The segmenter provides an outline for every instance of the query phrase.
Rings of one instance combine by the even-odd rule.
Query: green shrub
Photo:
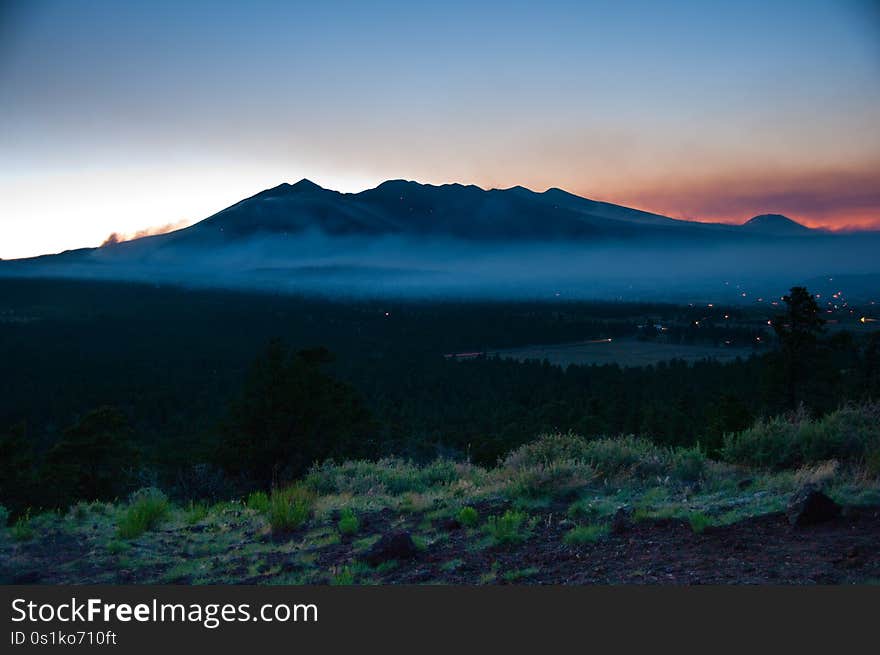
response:
[[[8,523],[10,515],[9,511],[4,505],[0,505],[0,530],[5,529]]]
[[[475,527],[479,521],[479,515],[476,509],[470,506],[462,507],[458,513],[457,518],[460,524],[466,527]]]
[[[291,531],[299,527],[310,517],[315,498],[315,493],[301,485],[294,485],[283,489],[274,489],[269,499],[269,505],[267,515],[272,531],[277,533]]]
[[[25,513],[18,518],[13,525],[10,530],[12,538],[16,541],[27,541],[33,538],[33,527],[31,523],[30,509],[27,509]]]
[[[691,448],[675,450],[672,455],[671,473],[673,477],[685,482],[698,482],[704,475],[706,467],[706,456],[698,446]]]
[[[81,522],[87,518],[90,510],[90,504],[84,501],[80,501],[71,507],[69,512],[70,516],[74,521]]]
[[[529,466],[515,470],[509,479],[508,492],[511,497],[529,499],[564,496],[584,487],[596,478],[596,473],[590,465],[572,460],[564,460]]]
[[[340,518],[338,522],[338,529],[341,535],[352,535],[358,532],[359,526],[359,521],[353,510],[350,508],[346,508],[342,510]]]
[[[593,524],[575,527],[563,536],[564,543],[568,545],[578,545],[588,543],[594,543],[609,533],[609,526],[602,524]]]
[[[573,520],[579,520],[594,521],[605,518],[614,514],[620,507],[619,501],[615,499],[597,498],[586,498],[574,502],[569,507],[567,511],[567,516]]]
[[[357,495],[371,494],[400,495],[410,492],[420,493],[438,485],[449,484],[459,478],[460,470],[468,467],[443,459],[438,459],[426,466],[420,467],[412,462],[396,458],[384,458],[375,462],[363,460],[345,462],[340,464],[330,461],[312,467],[305,480],[306,485],[320,494],[351,493]]]
[[[510,468],[524,468],[548,464],[561,461],[584,461],[588,459],[589,447],[588,441],[582,437],[571,432],[565,433],[558,432],[542,435],[536,440],[520,447],[508,454],[503,462],[504,466]]]
[[[117,526],[117,537],[124,539],[133,539],[148,531],[156,528],[165,519],[169,512],[170,506],[168,499],[160,490],[153,488],[144,488],[131,495],[129,504]]]
[[[711,525],[711,519],[705,514],[701,512],[695,512],[690,514],[689,521],[691,528],[695,533],[702,533],[705,529]]]
[[[263,491],[256,491],[249,494],[246,503],[247,507],[259,513],[266,514],[269,509],[269,496]]]
[[[842,408],[818,420],[811,419],[802,410],[792,414],[760,421],[750,428],[740,432],[725,435],[721,456],[725,461],[768,469],[780,470],[831,459],[854,463],[880,448],[880,403],[867,403]]]
[[[495,545],[502,545],[518,543],[524,540],[527,536],[524,526],[527,517],[525,513],[512,510],[507,510],[504,514],[499,517],[493,515],[488,518],[485,527],[485,531],[491,538]]]
[[[345,567],[332,575],[330,582],[331,586],[349,586],[354,584],[355,580],[354,574],[349,567]]]
[[[683,474],[693,476],[695,471],[701,474],[704,457],[695,453],[679,455],[674,451],[656,445],[647,439],[636,437],[632,435],[588,440],[572,433],[558,433],[544,436],[511,452],[503,461],[504,467],[520,470],[560,467],[562,463],[580,467],[580,475],[589,478],[599,475],[606,478],[617,476],[630,476],[643,479],[656,476]]]
[[[189,505],[186,511],[185,520],[187,524],[192,525],[199,523],[207,517],[209,510],[208,506],[203,502],[196,502],[190,501]]]

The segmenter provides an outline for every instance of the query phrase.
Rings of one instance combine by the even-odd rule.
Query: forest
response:
[[[273,294],[199,290],[157,285],[47,280],[1,280],[0,285],[0,356],[3,388],[0,399],[0,497],[13,514],[28,508],[64,507],[78,500],[113,500],[144,486],[156,486],[181,499],[216,499],[272,487],[305,474],[314,463],[391,456],[425,463],[441,456],[486,466],[543,433],[572,431],[590,438],[628,434],[643,436],[662,446],[697,447],[711,457],[723,446],[724,435],[747,428],[757,420],[800,408],[817,419],[847,403],[875,399],[880,386],[880,333],[830,328],[809,292],[795,287],[777,307],[717,307],[616,302],[338,300]],[[663,340],[677,345],[735,343],[745,354],[730,361],[673,359],[646,366],[596,365],[553,366],[546,362],[479,356],[461,361],[447,354],[608,337]],[[652,326],[664,324],[662,336]]]

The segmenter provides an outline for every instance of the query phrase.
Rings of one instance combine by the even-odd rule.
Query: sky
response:
[[[137,2],[0,0],[0,258],[14,258],[101,244],[112,231],[123,235],[190,224],[265,188],[306,177],[328,188],[355,192],[396,177],[430,183],[461,182],[488,188],[521,185],[540,191],[557,186],[577,194],[688,219],[739,223],[758,213],[783,213],[808,225],[836,228],[880,227],[880,3],[876,0],[644,1],[445,2],[363,1]]]

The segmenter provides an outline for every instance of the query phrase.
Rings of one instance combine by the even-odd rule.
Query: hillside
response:
[[[509,454],[492,469],[441,459],[422,467],[397,459],[320,464],[295,485],[224,502],[195,498],[173,504],[157,489],[140,489],[125,503],[79,503],[65,513],[24,516],[0,535],[0,581],[54,583],[446,584],[641,583],[758,583],[791,584],[866,582],[880,580],[880,557],[875,546],[880,535],[880,438],[877,405],[844,408],[817,422],[796,414],[761,423],[728,438],[720,461],[709,460],[697,449],[667,449],[633,437],[585,439],[569,434],[548,435]]]

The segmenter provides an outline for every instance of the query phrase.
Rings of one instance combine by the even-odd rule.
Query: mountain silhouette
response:
[[[856,275],[862,281],[880,273],[875,254],[880,244],[880,233],[836,234],[805,227],[779,214],[764,214],[741,225],[694,222],[584,198],[554,187],[540,193],[520,186],[487,190],[473,185],[451,184],[433,185],[395,179],[358,193],[340,193],[306,179],[265,189],[187,228],[154,236],[27,259],[0,262],[0,276],[51,277],[126,280],[232,288],[240,287],[327,294],[485,296],[569,294],[573,297],[672,299],[696,293],[718,300],[718,290],[737,289],[733,301],[752,298],[729,281],[747,282],[776,294],[778,281]]]
[[[742,228],[749,231],[768,235],[787,236],[805,235],[812,233],[811,229],[781,214],[762,214],[752,218],[742,225]]]
[[[257,234],[278,234],[289,235],[311,231],[333,236],[370,235],[431,236],[480,241],[639,239],[669,238],[710,239],[723,235],[732,238],[751,233],[737,226],[692,222],[581,197],[556,188],[535,192],[520,186],[504,189],[485,190],[474,185],[446,184],[438,186],[403,180],[390,180],[361,193],[342,193],[324,188],[304,178],[295,184],[282,184],[245,199],[189,228],[164,236],[164,241],[192,243],[234,239]]]

